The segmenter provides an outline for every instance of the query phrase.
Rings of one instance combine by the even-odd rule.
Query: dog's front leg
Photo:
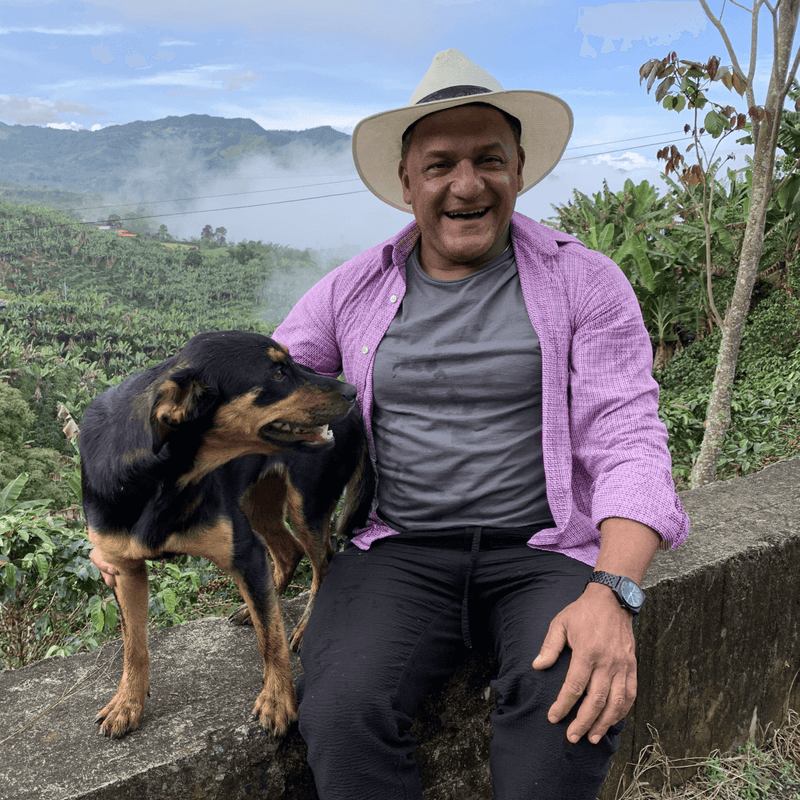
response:
[[[148,583],[146,562],[142,561],[120,567],[114,592],[120,611],[124,657],[123,675],[116,693],[109,704],[98,713],[96,720],[100,725],[100,732],[112,738],[121,738],[138,727],[141,721],[149,688],[149,655],[147,645]]]
[[[297,704],[289,664],[289,650],[284,631],[276,594],[263,549],[259,544],[254,546],[247,564],[242,563],[233,574],[248,610],[255,630],[259,649],[263,658],[263,685],[252,712],[262,726],[277,736],[284,735],[291,723],[297,719]]]

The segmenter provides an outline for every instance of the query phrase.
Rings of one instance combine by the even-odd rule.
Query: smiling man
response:
[[[639,585],[656,550],[678,546],[688,535],[688,520],[674,491],[664,428],[657,416],[657,385],[651,376],[652,350],[632,288],[616,265],[571,237],[514,213],[516,197],[554,169],[573,127],[571,111],[561,99],[535,90],[504,91],[498,81],[455,49],[438,54],[407,106],[365,119],[354,130],[353,157],[364,183],[383,201],[413,214],[415,220],[396,236],[339,267],[306,294],[274,334],[298,360],[324,374],[344,376],[357,386],[379,478],[370,523],[334,557],[304,637],[299,723],[321,799],[423,798],[409,727],[422,699],[433,684],[452,673],[466,649],[479,642],[497,652],[500,662],[490,761],[496,798],[511,800],[589,800],[596,797],[637,690],[633,620],[645,599]]]
[[[497,800],[594,800],[602,784],[637,689],[633,621],[645,599],[639,585],[656,550],[680,545],[688,535],[688,522],[674,489],[665,428],[657,416],[658,387],[651,375],[652,349],[633,290],[616,264],[572,238],[514,212],[517,195],[542,180],[560,160],[572,129],[572,113],[563,101],[544,92],[503,89],[494,78],[454,49],[438,54],[407,106],[365,119],[353,133],[354,158],[363,181],[381,200],[413,214],[415,220],[391,239],[341,265],[307,293],[273,334],[297,361],[331,377],[343,373],[358,390],[377,476],[377,492],[368,524],[334,556],[306,631],[301,655],[305,672],[299,684],[300,726],[321,800],[418,800],[424,796],[409,729],[421,701],[434,684],[452,673],[473,643],[491,648],[499,658],[490,763]]]

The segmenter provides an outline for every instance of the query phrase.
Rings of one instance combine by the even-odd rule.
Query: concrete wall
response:
[[[200,799],[279,798],[310,800],[316,797],[302,742],[295,729],[277,744],[248,719],[259,688],[261,666],[252,631],[217,619],[207,619],[159,632],[151,637],[152,691],[141,730],[118,742],[99,737],[92,718],[114,693],[121,671],[121,644],[114,641],[95,653],[44,661],[19,670],[0,673],[0,742],[0,776],[0,799],[35,800],[162,798]],[[792,684],[800,665],[800,458],[770,467],[758,474],[684,493],[681,497],[693,523],[689,544],[671,553],[658,553],[644,584],[649,597],[638,624],[639,699],[622,738],[622,747],[601,797],[612,800],[628,763],[652,740],[647,725],[654,726],[669,757],[697,756],[743,744],[755,726],[781,722],[787,705],[800,709],[800,680]],[[440,691],[429,697],[414,724],[427,800],[480,800],[493,797],[487,764],[491,735],[489,717],[493,702],[487,688],[495,665],[490,654],[474,654]],[[302,598],[283,603],[288,626],[301,613]]]

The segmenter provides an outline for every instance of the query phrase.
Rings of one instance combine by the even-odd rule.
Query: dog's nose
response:
[[[349,383],[343,382],[341,385],[341,391],[342,395],[347,402],[352,402],[356,399],[357,393],[356,387]]]

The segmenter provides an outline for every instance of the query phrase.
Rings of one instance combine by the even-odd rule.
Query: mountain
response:
[[[271,155],[280,163],[290,158],[297,147],[307,147],[313,152],[337,155],[349,149],[351,137],[326,126],[300,131],[267,131],[252,120],[242,118],[228,119],[206,115],[188,115],[182,117],[172,116],[152,121],[140,121],[107,127],[97,131],[73,131],[34,126],[0,124],[0,179],[23,185],[112,194],[121,190],[127,183],[130,175],[147,167],[154,169],[160,163],[184,162],[193,168],[220,172],[231,171],[255,154]]]

